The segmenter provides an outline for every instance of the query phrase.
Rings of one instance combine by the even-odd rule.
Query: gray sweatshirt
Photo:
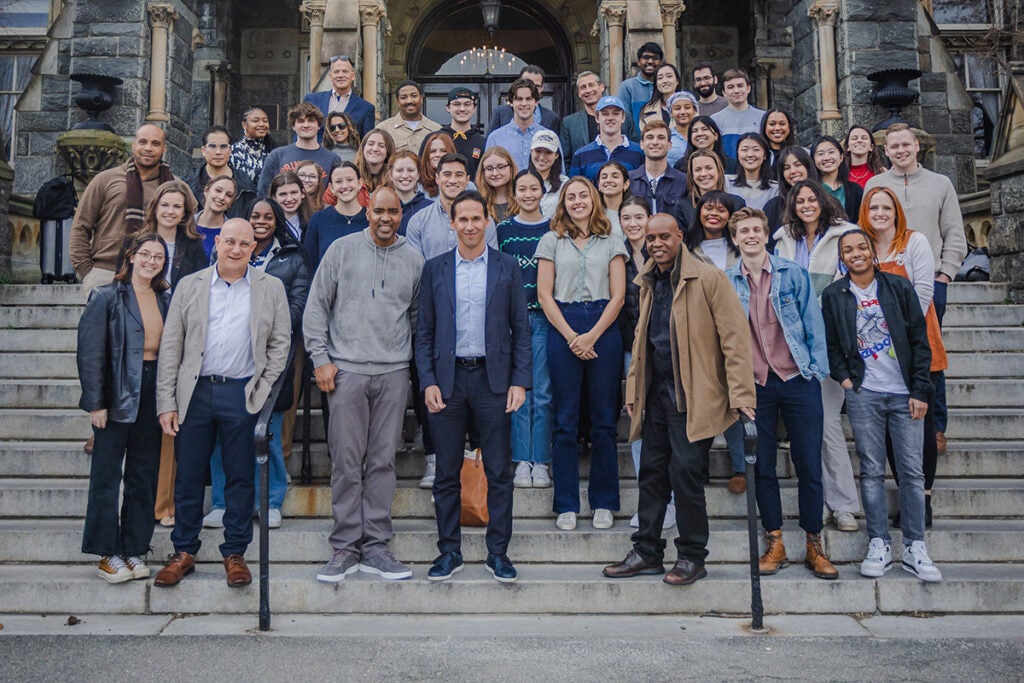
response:
[[[420,277],[424,260],[400,235],[390,247],[382,248],[374,243],[368,229],[342,237],[333,242],[327,250],[312,282],[303,318],[305,344],[315,367],[333,364],[344,371],[368,375],[376,375],[407,368],[412,357],[412,334],[416,324]]]

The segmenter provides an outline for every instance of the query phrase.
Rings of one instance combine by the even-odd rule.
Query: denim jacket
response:
[[[821,381],[829,375],[829,369],[824,322],[808,272],[793,261],[769,254],[771,266],[771,287],[769,299],[781,326],[791,354],[803,378]],[[747,278],[741,272],[742,261],[738,261],[725,272],[730,279],[748,316],[751,293]]]

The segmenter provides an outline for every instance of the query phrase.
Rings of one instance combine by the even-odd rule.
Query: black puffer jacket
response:
[[[283,282],[287,296],[293,332],[301,327],[302,316],[308,295],[310,281],[309,272],[303,249],[288,236],[287,230],[278,230],[275,235],[282,245],[264,266],[265,272],[278,278]],[[283,411],[291,407],[294,398],[293,383],[285,380],[275,405],[274,411]],[[286,377],[294,377],[294,366],[290,363],[285,372]],[[295,353],[301,353],[301,349],[297,349]]]
[[[92,292],[78,327],[77,365],[82,392],[79,407],[86,411],[107,409],[109,420],[124,423],[136,422],[139,407],[143,368],[143,353],[145,337],[142,315],[132,285],[115,282],[97,288]],[[171,293],[165,291],[156,295],[161,316],[166,318]]]

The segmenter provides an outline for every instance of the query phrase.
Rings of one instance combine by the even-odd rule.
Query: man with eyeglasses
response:
[[[220,546],[229,587],[242,587],[251,584],[251,574],[243,557],[252,538],[252,516],[255,502],[254,469],[254,427],[275,381],[284,370],[290,346],[291,319],[283,281],[248,264],[257,243],[251,223],[239,217],[227,220],[216,240],[216,264],[180,280],[163,329],[157,375],[157,411],[164,434],[176,437],[175,526],[171,536],[175,554],[157,575],[153,584],[160,587],[174,586],[195,569],[195,557],[200,547],[205,486],[215,441],[219,436],[225,482],[224,542]]]
[[[462,86],[458,86],[449,91],[447,108],[451,118],[450,124],[442,126],[441,131],[446,132],[451,136],[457,152],[468,160],[470,167],[470,177],[475,178],[480,157],[485,147],[486,137],[472,128],[472,121],[477,109],[478,95],[468,88]],[[419,155],[423,158],[425,151],[425,140],[419,151]]]
[[[341,162],[340,158],[331,151],[324,148],[318,141],[318,135],[324,120],[323,115],[317,107],[307,102],[303,102],[290,108],[288,114],[289,124],[296,136],[296,141],[292,144],[274,149],[268,156],[264,164],[257,190],[257,196],[265,198],[274,177],[283,171],[295,171],[302,162],[309,161],[317,163],[324,171],[323,178],[329,178],[331,170]]]
[[[337,55],[330,58],[330,65],[328,76],[332,85],[332,90],[308,94],[302,101],[312,104],[318,108],[324,117],[334,112],[343,112],[350,117],[363,137],[374,128],[376,113],[374,105],[356,95],[353,88],[357,73],[352,58],[347,55]]]
[[[624,80],[619,87],[618,98],[626,105],[626,114],[631,117],[639,130],[639,117],[641,109],[651,99],[656,71],[663,64],[664,54],[662,47],[654,42],[647,42],[638,49],[637,56],[638,74],[634,77]]]
[[[200,211],[204,206],[204,189],[211,179],[223,176],[233,177],[237,186],[234,204],[228,212],[228,217],[240,216],[245,207],[255,196],[255,186],[246,174],[234,172],[229,162],[231,157],[232,146],[228,130],[225,126],[215,125],[208,128],[204,133],[202,139],[201,153],[205,163],[194,170],[186,181],[196,198]]]
[[[698,96],[698,111],[700,115],[711,116],[728,106],[728,101],[717,93],[717,88],[719,81],[718,77],[714,70],[714,65],[709,62],[702,61],[695,64],[691,70],[694,90]]]

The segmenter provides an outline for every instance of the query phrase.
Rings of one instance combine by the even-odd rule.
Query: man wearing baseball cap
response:
[[[470,178],[475,178],[479,160],[485,147],[486,138],[480,133],[473,129],[473,119],[476,113],[479,98],[477,94],[465,86],[458,86],[451,89],[448,95],[446,108],[452,120],[449,124],[442,126],[441,131],[448,133],[451,137],[458,153],[462,155],[470,162]],[[425,154],[425,150],[422,145],[419,153],[421,157]]]
[[[619,162],[629,171],[644,165],[644,153],[639,144],[631,141],[623,135],[621,128],[626,115],[625,106],[620,98],[613,96],[605,96],[598,101],[596,108],[599,131],[595,140],[574,153],[570,167],[570,176],[583,175],[592,182],[596,182],[600,167],[607,161],[612,160]]]

